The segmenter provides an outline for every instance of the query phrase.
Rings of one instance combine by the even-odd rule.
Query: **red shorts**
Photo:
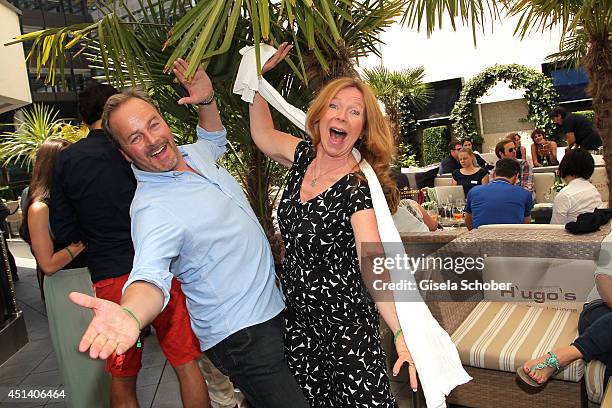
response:
[[[152,322],[161,348],[167,359],[174,368],[189,362],[201,356],[200,344],[191,327],[190,321],[186,306],[185,296],[178,281],[173,277],[170,292],[170,299],[165,309]],[[114,377],[121,377],[136,376],[140,370],[143,348],[138,348],[134,346],[121,356],[113,355],[106,359],[106,370]],[[102,280],[93,284],[96,297],[108,300],[119,304],[122,296],[122,289],[130,275],[128,274],[119,277]],[[145,339],[141,337],[141,341],[143,344]]]

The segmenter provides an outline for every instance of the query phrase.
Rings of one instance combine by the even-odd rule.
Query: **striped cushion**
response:
[[[573,310],[558,310],[532,306],[527,306],[516,303],[492,302],[480,302],[451,337],[458,349],[462,363],[469,366],[513,372],[526,361],[536,358],[557,347],[569,345],[577,336],[577,326],[579,314]],[[576,382],[580,381],[584,372],[584,361],[578,360],[559,373],[555,378]]]
[[[605,365],[601,362],[596,360],[592,360],[586,367],[585,379],[587,392],[589,400],[595,403],[600,404],[602,400],[604,391],[604,387],[603,380],[604,382]]]

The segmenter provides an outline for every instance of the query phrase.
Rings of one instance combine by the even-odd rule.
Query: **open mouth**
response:
[[[333,143],[341,143],[347,135],[347,132],[341,129],[337,128],[330,128],[330,141]]]
[[[167,145],[165,144],[163,145],[155,151],[150,154],[151,157],[155,157],[162,153],[167,149]]]

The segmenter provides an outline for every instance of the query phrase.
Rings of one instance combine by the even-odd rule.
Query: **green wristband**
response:
[[[131,310],[126,307],[123,307],[121,308],[125,311],[137,322],[139,330],[139,335],[136,346],[137,348],[141,348],[142,346],[142,344],[140,338],[141,324],[139,320]]]
[[[70,247],[65,247],[64,249],[66,250],[69,255],[72,261],[74,258],[74,256],[72,252],[69,248]]]
[[[394,335],[393,342],[395,344],[396,344],[397,338],[402,334],[402,330],[403,329],[399,328]]]

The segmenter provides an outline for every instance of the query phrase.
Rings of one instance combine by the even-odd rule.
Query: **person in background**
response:
[[[79,354],[77,349],[80,339],[80,332],[86,328],[91,318],[90,314],[82,310],[68,300],[68,293],[73,290],[87,290],[92,293],[90,276],[86,266],[85,246],[82,242],[68,243],[54,242],[49,231],[49,204],[51,185],[51,178],[58,153],[66,148],[71,142],[57,138],[49,138],[40,147],[37,153],[27,198],[22,211],[23,219],[19,235],[29,244],[36,261],[37,269],[44,278],[42,283],[51,339],[68,398],[68,406],[77,408],[87,406],[109,407],[108,395],[110,379],[104,371],[104,365],[100,362],[92,361]]]
[[[544,355],[529,361],[517,369],[517,374],[522,381],[535,388],[541,387],[553,376],[573,362],[579,359],[584,359],[587,363],[593,360],[600,360],[605,366],[603,381],[603,391],[612,376],[612,315],[612,269],[610,252],[602,249],[594,274],[596,286],[594,292],[594,299],[585,304],[579,318],[578,325],[579,336],[570,344],[550,351]]]
[[[540,129],[536,129],[530,134],[533,141],[531,148],[531,155],[534,167],[538,167],[555,166],[559,164],[557,157],[557,143],[553,141],[547,141],[544,130]]]
[[[583,116],[567,112],[565,108],[558,106],[551,110],[549,116],[557,125],[561,126],[565,135],[568,145],[568,150],[577,147],[581,147],[588,150],[595,150],[602,146],[602,141],[599,133],[595,128],[592,122],[587,119]]]
[[[575,148],[566,153],[561,162],[558,169],[559,175],[563,180],[566,185],[554,198],[552,218],[550,224],[565,224],[575,221],[580,214],[593,212],[595,209],[604,207],[598,189],[588,181],[592,175],[595,167],[593,157],[587,150],[579,148]]]
[[[534,187],[533,180],[533,168],[527,160],[518,160],[520,170],[517,183],[530,192],[533,192]],[[516,159],[516,154],[517,150],[513,141],[509,139],[503,139],[497,143],[495,147],[495,153],[499,160],[500,159],[505,158]]]
[[[439,175],[451,173],[455,170],[461,168],[461,165],[458,160],[458,153],[462,146],[462,142],[455,140],[448,143],[449,156],[442,160],[438,172]]]
[[[471,148],[467,147],[463,147],[459,152],[459,161],[463,168],[453,171],[452,175],[453,179],[452,184],[453,186],[460,185],[462,186],[466,197],[470,190],[477,185],[487,184],[489,181],[489,176],[488,171],[484,168],[474,166],[474,155]]]
[[[136,187],[136,183],[131,167],[102,129],[101,118],[106,101],[117,92],[111,85],[93,83],[79,94],[79,114],[90,130],[88,135],[59,154],[55,168],[51,194],[50,217],[52,232],[61,243],[82,240],[88,245],[88,266],[96,297],[117,303],[121,300],[123,286],[129,277],[133,262],[134,252],[130,230],[130,208]],[[201,354],[200,345],[191,327],[186,307],[186,298],[177,279],[171,281],[171,299],[164,311],[153,323],[161,348],[178,377],[183,405],[187,407],[208,406],[208,391],[197,362]],[[112,376],[110,396],[112,407],[137,407],[136,380],[142,364],[142,347],[134,346],[123,355],[113,355],[106,359],[106,369]]]
[[[473,154],[474,158],[474,166],[478,167],[487,168],[487,164],[485,160],[481,157],[479,153],[475,151],[474,146],[473,140],[470,138],[465,138],[462,142],[462,147],[464,148],[468,148],[472,149]]]
[[[526,148],[525,147],[521,145],[521,138],[519,134],[515,132],[513,132],[506,135],[506,139],[512,140],[514,142],[516,149],[516,159],[519,160],[527,160]]]
[[[510,158],[499,159],[496,165],[493,179],[490,183],[472,188],[468,194],[465,210],[465,222],[468,229],[477,228],[482,225],[495,224],[529,224],[531,220],[532,196],[530,192],[516,185],[520,168],[518,161]]]
[[[437,230],[439,225],[437,221],[432,218],[422,206],[412,199],[401,199],[398,209],[392,216],[395,225],[399,233],[435,231]]]

